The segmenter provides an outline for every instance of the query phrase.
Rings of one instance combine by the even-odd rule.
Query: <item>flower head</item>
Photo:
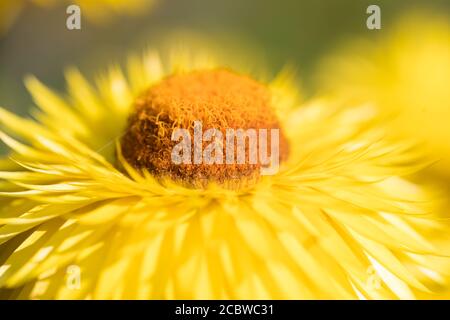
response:
[[[140,58],[129,58],[127,77],[115,66],[93,86],[75,69],[66,73],[69,96],[66,100],[31,77],[26,83],[39,109],[33,111],[34,120],[21,118],[5,110],[0,110],[1,138],[11,149],[10,160],[1,162],[0,181],[0,287],[5,295],[23,298],[135,298],[139,299],[172,298],[411,298],[418,292],[439,291],[446,283],[441,261],[446,261],[444,248],[422,236],[430,230],[444,232],[447,228],[433,216],[432,195],[401,177],[420,168],[417,152],[407,143],[386,138],[384,128],[374,115],[375,109],[370,105],[340,106],[326,99],[318,99],[299,106],[293,74],[288,68],[271,80],[250,78],[241,71],[223,71],[224,64],[204,55],[175,52],[170,60],[162,59],[153,51]],[[229,125],[280,126],[290,149],[277,174],[261,177],[253,184],[242,183],[246,175],[239,175],[234,188],[226,188],[215,181],[221,171],[207,171],[207,178],[215,182],[199,186],[186,186],[170,174],[162,179],[157,173],[163,170],[162,157],[154,154],[168,149],[167,135],[156,135],[160,141],[148,137],[162,128],[187,127],[196,116],[221,129]],[[74,270],[79,272],[79,287],[69,286]],[[167,172],[176,168],[168,163]]]
[[[371,101],[377,104],[383,114],[396,118],[391,127],[393,132],[404,137],[413,137],[425,143],[431,156],[440,161],[433,167],[439,170],[439,175],[450,175],[450,130],[447,120],[450,116],[450,96],[447,85],[450,80],[450,28],[449,17],[441,14],[411,12],[401,18],[377,39],[355,41],[340,52],[331,54],[325,61],[320,71],[321,85],[338,96],[359,101]]]

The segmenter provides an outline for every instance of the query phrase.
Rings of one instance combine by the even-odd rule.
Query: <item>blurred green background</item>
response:
[[[76,65],[88,76],[103,70],[113,61],[121,61],[128,53],[141,50],[167,37],[172,33],[182,31],[217,39],[235,37],[258,51],[272,70],[280,69],[287,61],[297,65],[308,96],[313,90],[308,81],[318,59],[341,42],[358,35],[374,37],[387,30],[399,15],[412,9],[421,8],[449,12],[450,0],[394,0],[377,1],[355,0],[280,0],[160,0],[153,9],[139,16],[120,16],[107,25],[95,25],[82,18],[82,31],[70,31],[65,28],[66,5],[44,8],[28,5],[10,30],[0,40],[0,105],[19,114],[25,114],[31,105],[31,99],[23,85],[23,77],[27,74],[33,74],[49,86],[64,91],[63,69],[70,65]],[[366,9],[371,3],[381,6],[382,29],[371,31],[366,28]]]

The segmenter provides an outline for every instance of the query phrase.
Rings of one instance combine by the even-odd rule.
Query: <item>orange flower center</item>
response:
[[[226,163],[227,154],[222,156],[223,163],[219,163],[220,157],[217,153],[221,150],[225,153],[226,138],[230,130],[241,130],[247,133],[253,130],[257,133],[261,129],[269,130],[267,135],[269,139],[267,148],[271,154],[270,130],[279,129],[279,160],[286,159],[288,152],[288,145],[271,104],[271,95],[266,86],[248,77],[223,69],[192,72],[170,76],[147,90],[135,101],[135,109],[129,120],[128,127],[122,141],[123,156],[136,169],[147,169],[157,177],[168,177],[195,186],[204,186],[209,182],[224,183],[231,180],[257,180],[261,174],[260,169],[264,163],[258,158],[256,162],[252,161],[252,153],[260,154],[261,143],[257,143],[254,149],[251,144],[251,135],[244,137],[245,162],[237,161]],[[181,142],[174,140],[174,130],[183,129],[192,138],[197,138],[195,124],[201,124],[202,133],[212,128],[217,131],[209,137],[209,142],[188,141],[190,145],[184,152],[182,164],[173,160],[174,148]],[[206,163],[198,159],[206,154],[208,145],[214,142],[213,163]],[[230,140],[234,145],[229,151],[238,152],[238,138]]]

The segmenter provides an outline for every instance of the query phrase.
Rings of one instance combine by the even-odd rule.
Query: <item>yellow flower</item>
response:
[[[10,158],[1,162],[0,181],[0,293],[9,298],[105,299],[228,298],[234,299],[273,298],[299,299],[304,298],[413,298],[417,292],[438,292],[446,285],[447,271],[441,267],[447,261],[445,248],[425,238],[426,233],[448,232],[447,227],[433,215],[432,195],[401,177],[421,168],[417,153],[409,143],[387,139],[384,127],[377,119],[372,105],[339,106],[324,97],[299,106],[295,75],[287,68],[272,79],[257,78],[257,83],[247,77],[248,71],[227,65],[206,54],[174,50],[166,60],[152,50],[141,58],[130,57],[126,74],[114,66],[92,86],[75,68],[66,73],[68,94],[65,99],[31,76],[25,80],[38,108],[31,113],[36,120],[20,118],[4,109],[0,111],[1,138],[11,151]],[[157,175],[165,170],[163,166],[134,169],[136,165],[124,160],[121,152],[134,143],[124,138],[131,126],[144,129],[160,121],[180,123],[191,116],[183,109],[194,102],[222,127],[225,120],[236,119],[235,114],[225,115],[211,101],[221,101],[221,107],[233,106],[233,101],[246,101],[235,106],[245,122],[256,118],[254,101],[269,105],[267,122],[277,118],[289,145],[289,152],[276,175],[259,177],[250,184],[247,176],[238,174],[232,187],[226,187],[209,172],[208,183],[198,187],[186,186],[178,180]],[[149,117],[145,125],[129,116],[138,114],[143,105],[161,109],[161,117]],[[235,69],[223,83],[217,73],[223,67]],[[162,139],[171,133],[163,131],[147,131]],[[203,75],[188,82],[179,80],[199,73]],[[152,148],[156,145],[139,144],[141,148]],[[177,104],[178,112],[167,114]],[[162,143],[155,153],[167,147]],[[228,82],[233,77],[238,85]]]
[[[450,82],[450,17],[439,14],[408,13],[394,25],[385,25],[376,41],[361,40],[348,46],[338,54],[334,53],[325,62],[320,72],[323,85],[341,97],[376,102],[386,115],[395,117],[391,130],[395,133],[408,137],[414,137],[426,143],[431,156],[439,161],[434,167],[442,174],[450,175],[450,127],[447,122],[450,117],[450,92],[447,87]]]
[[[134,15],[141,14],[146,9],[150,7],[154,4],[155,0],[79,0],[68,1],[50,0],[4,0],[0,2],[0,35],[9,29],[25,6],[31,4],[42,7],[46,7],[65,4],[67,6],[74,4],[79,5],[83,15],[92,22],[97,23],[103,23],[109,20],[112,16],[125,14]]]

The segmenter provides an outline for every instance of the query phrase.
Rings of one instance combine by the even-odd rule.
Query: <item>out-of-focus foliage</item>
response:
[[[79,5],[89,20],[95,23],[103,23],[109,20],[113,15],[128,14],[134,15],[137,14],[141,14],[154,3],[154,0],[75,0],[71,1],[51,0],[2,0],[0,3],[0,37],[3,33],[7,32],[25,6],[33,5],[38,7],[59,6],[67,6],[73,4]]]

